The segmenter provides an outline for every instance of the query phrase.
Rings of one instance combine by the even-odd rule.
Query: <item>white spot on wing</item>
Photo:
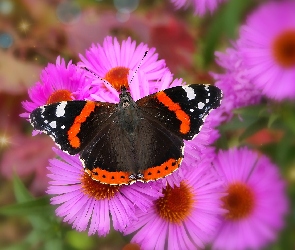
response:
[[[67,102],[61,102],[56,108],[56,115],[57,117],[61,117],[64,116],[65,112],[65,108],[67,104]]]
[[[65,129],[65,125],[63,125],[62,124],[61,129]]]
[[[56,128],[56,121],[53,121],[49,123],[49,126],[53,128]]]
[[[198,108],[201,109],[203,109],[205,105],[203,102],[199,102],[198,104]]]
[[[187,97],[190,101],[191,100],[195,99],[196,95],[193,88],[192,88],[188,86],[183,86],[183,88],[185,91],[187,95]]]

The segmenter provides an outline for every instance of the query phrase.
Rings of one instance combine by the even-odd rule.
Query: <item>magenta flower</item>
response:
[[[255,85],[267,96],[274,99],[281,100],[287,98],[295,98],[295,92],[295,17],[294,13],[295,5],[294,1],[272,1],[263,5],[252,13],[248,18],[246,25],[241,28],[239,44],[244,57],[246,67],[250,78]]]
[[[119,102],[118,92],[122,86],[128,87],[132,97],[135,101],[145,96],[171,87],[180,86],[186,84],[180,79],[173,80],[173,76],[166,67],[163,61],[157,61],[157,54],[154,54],[154,49],[150,49],[146,57],[142,60],[143,56],[148,49],[147,45],[141,44],[136,47],[135,42],[130,39],[124,40],[120,46],[117,40],[110,37],[106,37],[103,45],[92,46],[90,50],[86,52],[87,59],[81,56],[82,62],[78,64],[81,68],[85,67],[94,73],[89,72],[88,76],[93,80],[93,86],[96,92],[90,96],[99,101],[105,101],[115,103]],[[213,119],[218,120],[217,116],[210,121],[210,116],[206,121],[199,135],[193,140],[185,142],[184,154],[185,156],[181,166],[186,165],[186,161],[191,162],[196,162],[202,160],[202,157],[206,157],[207,146],[213,143],[219,136],[218,132],[214,128],[221,122],[212,122]],[[182,174],[181,167],[175,173],[163,179],[163,183],[168,182],[171,186],[175,185],[179,185]],[[109,86],[96,76],[104,77],[112,86]],[[140,64],[140,67],[135,75],[133,74]],[[192,150],[196,151],[193,153],[188,153]],[[129,57],[123,57],[128,53]]]
[[[55,153],[62,159],[52,159],[48,168],[51,174],[47,175],[51,179],[47,193],[55,196],[51,200],[51,204],[58,205],[56,212],[57,216],[64,217],[63,221],[73,225],[71,226],[79,231],[84,231],[88,229],[88,234],[91,235],[96,233],[102,237],[109,233],[111,220],[112,219],[114,230],[123,231],[132,221],[137,219],[135,212],[136,208],[146,214],[153,201],[160,197],[161,186],[159,182],[154,182],[146,184],[140,183],[136,183],[132,185],[115,186],[102,184],[96,181],[92,180],[90,176],[85,172],[78,156],[70,156],[58,149],[54,149]]]
[[[28,118],[30,113],[35,109],[40,106],[51,103],[61,101],[77,99],[84,99],[88,98],[90,94],[86,81],[84,71],[75,65],[70,62],[66,66],[64,59],[58,57],[55,65],[50,63],[48,65],[42,72],[40,77],[41,81],[36,83],[34,86],[29,89],[28,93],[31,100],[29,101],[25,101],[22,103],[27,112],[20,115],[23,117]]]
[[[131,38],[124,40],[120,44],[116,38],[105,37],[102,47],[100,44],[94,45],[88,50],[86,52],[86,57],[79,55],[82,61],[78,64],[81,68],[85,67],[94,73],[88,73],[88,75],[92,81],[93,87],[96,91],[96,94],[92,96],[100,101],[115,102],[119,102],[119,96],[118,91],[120,91],[122,86],[128,88],[135,71],[138,69],[136,76],[140,78],[144,75],[145,80],[148,85],[144,84],[139,85],[142,89],[145,87],[154,86],[164,75],[168,71],[164,60],[158,60],[158,54],[155,53],[155,48],[151,48],[149,49],[147,45],[142,43],[136,46],[136,42],[131,40]],[[97,77],[106,79],[105,80],[111,84],[107,84]],[[147,50],[148,54],[144,57]]]
[[[243,107],[249,105],[253,105],[259,103],[261,99],[261,92],[252,82],[249,78],[248,70],[245,66],[241,57],[241,53],[236,45],[235,48],[231,48],[227,49],[225,53],[217,52],[215,53],[217,57],[216,61],[219,65],[225,69],[225,73],[222,74],[212,73],[211,74],[216,81],[216,86],[223,90],[223,99],[220,109],[215,111],[223,112],[227,116],[227,120],[231,118],[233,113],[232,112],[234,109]]]
[[[208,241],[218,223],[217,215],[224,211],[220,206],[221,191],[216,190],[222,185],[210,170],[205,170],[211,163],[214,155],[213,148],[207,146],[216,140],[218,133],[213,129],[214,122],[209,120],[204,125],[204,132],[186,144],[184,154],[183,167],[169,176],[158,181],[149,183],[136,183],[132,185],[106,185],[92,179],[90,175],[83,168],[78,156],[70,156],[59,150],[55,149],[56,154],[62,159],[51,159],[49,168],[51,181],[47,192],[55,196],[51,200],[52,204],[59,205],[55,213],[79,231],[88,230],[89,235],[96,233],[101,236],[109,233],[111,221],[115,230],[122,231],[131,223],[138,221],[143,214],[150,215],[150,207],[154,205],[153,201],[157,199],[159,205],[167,199],[161,199],[163,186],[165,186],[164,193],[169,196],[171,192],[180,197],[180,192],[186,194],[186,198],[179,208],[187,207],[176,221],[172,220],[166,229],[176,230],[168,237],[177,235],[182,238],[181,247],[185,245],[190,246],[196,245],[201,247]],[[82,57],[82,61],[70,71],[70,67],[60,66],[60,63],[53,67],[50,80],[55,76],[56,82],[71,83],[75,78],[73,72],[77,74],[81,72],[80,76],[83,80],[80,85],[76,84],[77,88],[69,91],[68,98],[50,100],[51,95],[47,95],[41,102],[35,101],[31,110],[37,106],[62,100],[81,99],[91,98],[95,100],[115,103],[119,101],[118,94],[123,86],[128,89],[135,100],[156,92],[171,87],[183,85],[182,79],[174,79],[162,60],[158,61],[154,49],[150,49],[144,44],[137,45],[129,39],[119,44],[117,40],[107,36],[103,45],[92,46],[90,50],[86,52],[86,58]],[[60,93],[55,90],[64,90],[64,85],[54,88],[51,92],[53,83],[43,80],[46,93]],[[38,86],[31,92],[31,99],[39,99],[37,88],[42,88]],[[167,211],[164,205],[161,211],[163,217]],[[190,235],[186,236],[184,232],[192,227]],[[197,218],[200,224],[191,221]],[[188,240],[190,236],[194,236],[194,240]],[[180,213],[177,207],[174,213]],[[84,72],[87,77],[88,83],[84,77]],[[178,223],[184,225],[178,228]],[[59,81],[63,75],[63,81]],[[199,219],[199,215],[205,218]],[[166,233],[162,238],[166,238]],[[148,54],[144,57],[147,50]]]
[[[170,1],[174,4],[177,9],[188,6],[188,5],[192,5],[194,9],[195,15],[204,15],[208,11],[211,13],[217,8],[218,4],[219,4],[225,0],[172,0]]]
[[[135,236],[132,238],[131,242],[139,244],[142,249],[189,249],[204,248],[204,245],[211,239],[219,225],[218,216],[226,211],[221,208],[222,186],[222,182],[218,181],[215,172],[211,171],[210,165],[204,164],[199,164],[192,172],[187,171],[179,186],[173,186],[167,185],[163,190],[163,196],[154,201],[153,205],[147,212],[143,212],[137,209],[136,215],[139,217],[139,221],[134,221],[124,232],[128,234],[136,232]]]
[[[278,232],[284,226],[284,220],[288,207],[288,203],[285,191],[285,183],[280,175],[279,170],[266,156],[260,156],[256,153],[251,151],[246,148],[240,149],[232,149],[228,151],[220,151],[213,165],[225,183],[228,194],[222,198],[224,208],[228,209],[228,213],[223,216],[223,222],[217,234],[213,244],[213,249],[233,249],[237,250],[248,249],[260,249],[276,239]]]

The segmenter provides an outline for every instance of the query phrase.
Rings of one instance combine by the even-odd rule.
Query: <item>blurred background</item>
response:
[[[188,83],[215,83],[208,72],[222,72],[221,68],[216,65],[214,51],[224,51],[238,35],[238,29],[250,11],[263,1],[251,0],[231,0],[224,3],[212,14],[208,14],[202,17],[195,16],[192,8],[176,10],[169,0],[116,0],[112,1],[96,0],[74,0],[70,1],[52,0],[43,1],[37,0],[0,0],[0,249],[10,250],[15,249],[120,249],[133,249],[126,245],[131,239],[113,231],[103,239],[96,236],[88,237],[86,232],[79,233],[73,230],[54,215],[54,207],[49,205],[49,198],[45,193],[48,181],[46,168],[48,159],[54,157],[52,140],[46,136],[31,137],[32,128],[29,123],[18,115],[24,112],[20,102],[28,99],[27,90],[38,80],[41,70],[49,63],[55,63],[56,57],[60,56],[75,63],[79,60],[78,54],[83,53],[93,43],[101,43],[107,35],[115,36],[120,40],[130,37],[139,43],[143,42],[155,48],[160,58],[165,60],[175,78],[182,78]],[[267,129],[265,118],[253,118],[253,109],[243,110],[244,118],[242,123],[236,114],[231,121],[220,128],[221,137],[217,144],[221,148],[225,148],[229,145],[249,144],[265,153],[279,166],[288,183],[288,191],[292,205],[295,199],[295,142],[294,138],[295,118],[294,105],[288,101],[279,104],[278,110],[288,113],[289,121]],[[295,214],[293,205],[285,230],[281,234],[278,241],[267,249],[294,249],[295,235]],[[255,122],[256,126],[247,129],[248,125]]]

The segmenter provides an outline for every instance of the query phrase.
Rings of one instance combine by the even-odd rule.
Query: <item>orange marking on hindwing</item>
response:
[[[157,166],[149,168],[143,172],[143,179],[142,181],[146,182],[148,181],[157,180],[157,179],[165,177],[173,172],[178,169],[180,164],[182,160],[182,158],[176,159],[170,158],[170,159],[163,163],[159,166]]]
[[[183,134],[187,134],[190,130],[190,119],[188,115],[182,110],[179,104],[174,102],[162,91],[156,94],[157,99],[171,111],[175,113],[177,118],[181,123],[180,128],[180,132]]]
[[[130,174],[127,172],[119,171],[121,172],[110,172],[106,170],[101,169],[98,167],[96,167],[96,168],[92,170],[86,169],[85,170],[93,180],[98,181],[101,183],[112,185],[116,185],[129,184],[133,181],[129,179]]]
[[[72,147],[76,148],[80,147],[81,143],[79,137],[77,136],[80,131],[81,125],[82,123],[86,121],[86,120],[93,111],[94,111],[96,104],[95,102],[88,101],[85,105],[81,112],[75,119],[73,124],[70,128],[68,132],[68,139]]]

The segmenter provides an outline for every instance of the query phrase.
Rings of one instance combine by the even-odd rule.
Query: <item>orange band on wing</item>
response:
[[[187,134],[190,130],[190,119],[188,115],[183,111],[178,103],[175,103],[162,91],[156,94],[158,100],[164,105],[171,111],[173,111],[176,115],[177,119],[181,122],[180,128],[180,132],[183,134]]]
[[[101,169],[97,167],[98,168],[92,169],[94,170],[85,169],[85,173],[86,171],[92,179],[99,182],[104,184],[115,185],[129,184],[133,181],[129,179],[129,175],[131,175],[127,172],[121,172],[123,171],[117,172],[110,172],[106,170]]]
[[[80,147],[81,142],[77,135],[80,132],[81,124],[86,121],[87,117],[94,111],[96,104],[97,103],[93,102],[89,101],[90,102],[86,102],[86,103],[80,114],[75,119],[73,124],[70,128],[68,132],[68,139],[72,147],[76,148]]]
[[[166,177],[179,168],[179,166],[182,160],[182,158],[176,159],[171,158],[159,166],[149,168],[143,172],[143,179],[142,181],[146,182],[159,179],[160,178]]]

